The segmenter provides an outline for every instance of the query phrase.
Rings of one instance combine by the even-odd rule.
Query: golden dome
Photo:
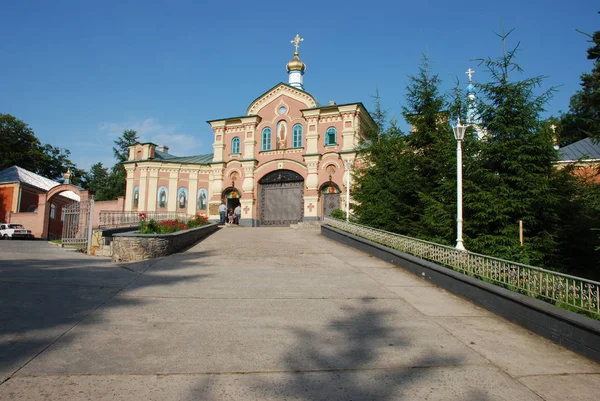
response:
[[[298,54],[299,53],[295,53],[293,59],[288,63],[286,67],[288,71],[300,71],[304,72],[306,68],[306,65],[299,59]]]

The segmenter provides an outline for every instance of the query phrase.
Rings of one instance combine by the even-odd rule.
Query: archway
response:
[[[321,202],[322,218],[330,216],[332,211],[340,208],[341,200],[341,192],[337,184],[332,181],[327,181],[320,187],[319,192],[321,195]]]
[[[288,226],[302,221],[304,216],[304,178],[299,174],[290,170],[277,170],[263,176],[259,181],[259,207],[260,225],[265,226]]]
[[[222,191],[222,200],[224,200],[226,204],[228,209],[234,210],[240,203],[241,193],[236,187],[231,186]]]
[[[83,244],[87,243],[90,215],[92,209],[89,190],[82,190],[73,184],[62,184],[51,188],[47,193],[38,195],[38,212],[43,218],[43,227],[41,238],[57,238],[61,237],[64,244],[70,241],[74,244]],[[78,202],[74,196],[64,196],[67,191],[79,198]],[[56,197],[63,194],[62,198]],[[66,230],[69,234],[65,235]]]

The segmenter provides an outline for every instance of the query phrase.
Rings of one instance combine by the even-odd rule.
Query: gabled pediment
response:
[[[247,109],[246,115],[257,115],[260,110],[274,99],[283,94],[306,105],[306,108],[310,108],[317,107],[317,103],[313,96],[306,92],[284,83],[280,83],[275,86],[264,93],[254,100]]]

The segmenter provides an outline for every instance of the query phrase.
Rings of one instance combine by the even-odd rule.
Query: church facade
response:
[[[139,143],[130,147],[129,158],[124,164],[127,174],[125,211],[178,212],[190,215],[202,214],[213,220],[219,220],[218,207],[224,200],[229,208],[235,208],[239,203],[242,209],[241,226],[281,226],[303,221],[317,220],[337,209],[345,209],[345,190],[349,172],[356,160],[356,149],[365,131],[375,127],[374,121],[361,103],[319,105],[314,97],[304,90],[303,79],[306,66],[299,58],[298,49],[301,38],[297,35],[292,42],[296,48],[293,59],[287,64],[288,83],[279,83],[251,102],[244,115],[208,121],[213,131],[213,154],[179,157],[168,154],[168,148],[150,143]]]

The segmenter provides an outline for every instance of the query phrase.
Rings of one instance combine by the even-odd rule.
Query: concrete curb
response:
[[[463,297],[492,312],[524,327],[531,331],[586,357],[600,363],[600,322],[563,309],[547,303],[476,279],[442,266],[384,246],[326,225],[322,225],[321,232],[326,237],[370,254],[378,258],[394,264],[430,282],[459,296]]]

